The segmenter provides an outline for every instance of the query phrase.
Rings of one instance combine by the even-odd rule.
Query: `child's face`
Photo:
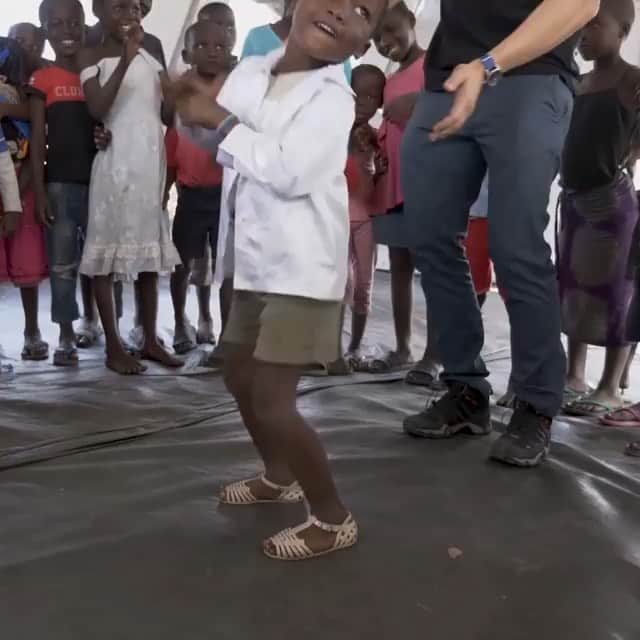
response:
[[[37,28],[33,25],[27,23],[18,25],[12,29],[9,35],[11,39],[15,40],[24,53],[28,64],[32,69],[39,65],[44,49],[44,40],[38,33]]]
[[[68,58],[75,57],[83,46],[84,42],[84,18],[83,13],[75,0],[58,0],[49,4],[45,27],[47,32],[47,36],[57,58]]]
[[[394,62],[402,62],[406,58],[416,41],[415,30],[415,26],[409,16],[397,9],[389,9],[383,18],[379,28],[374,37],[374,43],[379,53],[384,57]]]
[[[142,12],[139,0],[104,0],[104,8],[102,16],[102,20],[106,31],[112,35],[117,41],[124,41],[127,37],[130,31],[140,25],[142,18]]]
[[[198,17],[198,22],[209,22],[215,24],[222,32],[226,33],[226,36],[231,44],[231,48],[235,47],[237,36],[235,17],[233,11],[228,7],[216,7],[212,9],[206,9],[201,12]]]
[[[579,45],[579,49],[580,53],[585,60],[590,61],[610,56],[619,52],[626,35],[625,31],[618,21],[603,8],[598,15],[584,28]]]
[[[356,95],[356,125],[368,123],[383,104],[383,96],[385,83],[382,77],[376,74],[364,72],[365,73],[354,73],[352,84],[352,88]]]
[[[334,64],[342,62],[365,47],[378,23],[387,4],[387,0],[297,0],[290,37],[299,49],[316,62]]]
[[[229,69],[232,52],[235,42],[235,33],[231,34],[225,29],[220,28],[215,22],[198,22],[194,35],[194,44],[190,59],[200,75],[213,77]]]

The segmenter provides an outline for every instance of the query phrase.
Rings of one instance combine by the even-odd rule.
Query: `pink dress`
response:
[[[400,173],[400,149],[405,127],[384,119],[379,130],[379,141],[381,149],[388,159],[388,173],[380,178],[378,185],[377,205],[377,215],[383,214],[403,204]],[[397,72],[388,78],[384,93],[384,102],[385,106],[401,96],[422,91],[424,87],[424,55],[422,55],[408,67]]]

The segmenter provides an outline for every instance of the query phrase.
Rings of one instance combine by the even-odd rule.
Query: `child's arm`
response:
[[[410,119],[420,94],[416,92],[397,97],[384,107],[383,118],[400,126],[406,126]]]
[[[176,155],[178,140],[178,136],[177,132],[173,127],[167,130],[165,137],[165,142],[167,161],[167,171],[164,196],[163,201],[163,209],[166,210],[170,196],[170,191],[176,182],[177,176],[177,166]]]
[[[160,73],[161,78],[161,82],[163,86],[163,99],[161,110],[161,118],[164,125],[171,128],[174,125],[176,109],[176,101],[171,91],[164,91],[164,86],[165,88],[168,76],[165,70]]]
[[[0,119],[7,118],[22,120],[29,120],[29,106],[27,101],[21,100],[18,104],[6,103],[0,103]]]
[[[97,121],[104,121],[110,110],[118,94],[122,82],[129,66],[140,50],[142,33],[141,31],[129,37],[125,42],[122,53],[118,63],[109,80],[101,87],[97,74],[84,80],[83,87],[88,108],[93,118]],[[79,64],[83,74],[96,63],[96,55],[94,50],[83,50],[79,56]]]
[[[45,101],[43,97],[35,93],[31,95],[29,103],[31,124],[32,131],[31,136],[30,156],[31,174],[35,200],[35,209],[36,219],[42,224],[48,224],[49,222],[45,181],[46,137],[46,113]]]
[[[17,178],[15,169],[9,150],[4,150],[0,152],[0,198],[4,211],[0,216],[0,237],[5,237],[10,235],[17,229],[22,211],[22,208]],[[4,140],[0,129],[0,141]]]
[[[346,165],[348,141],[354,118],[353,99],[338,88],[332,88],[316,95],[294,118],[285,134],[280,136],[254,130],[239,122],[221,143],[219,161],[228,158],[232,167],[242,176],[266,185],[285,198],[294,198],[309,195],[336,174],[336,169]]]

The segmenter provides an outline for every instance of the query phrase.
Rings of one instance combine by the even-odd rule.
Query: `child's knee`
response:
[[[223,380],[228,391],[237,399],[251,399],[251,387],[252,381],[247,372],[234,367],[225,366],[223,370]]]

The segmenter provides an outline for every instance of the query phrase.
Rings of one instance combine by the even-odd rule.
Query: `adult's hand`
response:
[[[35,216],[37,221],[44,226],[50,227],[55,221],[55,219],[48,205],[48,200],[46,192],[36,189],[35,194]]]
[[[430,135],[431,141],[438,141],[449,137],[460,131],[474,112],[485,83],[485,71],[483,65],[478,59],[473,62],[456,67],[451,75],[444,85],[445,90],[455,94],[453,104],[449,114],[435,125]]]

